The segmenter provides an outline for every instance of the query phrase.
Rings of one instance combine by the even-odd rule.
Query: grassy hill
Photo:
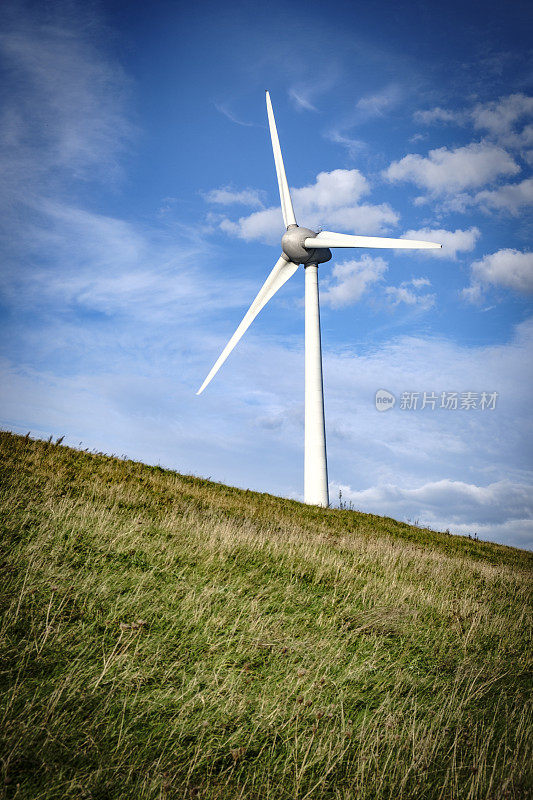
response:
[[[420,529],[386,518],[344,510],[325,510],[267,495],[243,491],[161,469],[4,433],[0,434],[2,495],[0,675],[1,705],[0,797],[21,799],[204,798],[269,800],[331,798],[338,800],[438,800],[523,800],[531,795],[531,602],[533,555],[515,549]]]

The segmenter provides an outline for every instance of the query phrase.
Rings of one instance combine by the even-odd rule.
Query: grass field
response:
[[[163,469],[3,433],[1,444],[1,727],[0,797],[21,799],[216,798],[265,800],[358,799],[524,800],[532,795],[531,628],[533,553],[421,529],[386,518],[345,510],[326,510],[267,495],[243,491]]]

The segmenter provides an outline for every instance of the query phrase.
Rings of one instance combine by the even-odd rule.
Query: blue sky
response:
[[[441,252],[339,251],[320,270],[327,434],[331,493],[361,509],[523,547],[533,547],[531,519],[531,368],[533,351],[531,223],[533,143],[531,16],[526,3],[334,3],[3,3],[0,35],[2,215],[0,426],[42,437],[65,435],[66,443],[104,450],[240,486],[301,499],[303,490],[303,267],[264,310],[203,395],[194,394],[279,256],[282,221],[263,93],[270,90],[299,224],[353,233],[423,238],[444,243]],[[440,409],[441,392],[476,392],[477,408]],[[379,388],[393,392],[398,402],[384,414],[376,411],[374,397]],[[495,409],[479,407],[482,392],[498,394]],[[401,408],[404,393],[419,393],[417,409]],[[435,392],[440,402],[422,409],[423,392]]]

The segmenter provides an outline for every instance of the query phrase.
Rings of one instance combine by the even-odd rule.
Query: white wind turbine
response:
[[[260,311],[295,272],[301,263],[305,269],[305,414],[304,499],[306,503],[327,507],[329,503],[324,412],[318,284],[318,264],[329,261],[332,256],[329,247],[358,248],[423,249],[442,248],[440,244],[422,241],[353,235],[323,231],[316,233],[310,229],[298,226],[295,217],[285,171],[269,91],[266,95],[267,111],[281,202],[281,207],[286,230],[281,240],[282,254],[233,335],[223,350],[197,393],[201,393],[209,383]]]

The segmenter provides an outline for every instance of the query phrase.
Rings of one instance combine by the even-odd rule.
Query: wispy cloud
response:
[[[4,184],[3,196],[11,199],[15,196],[22,202],[44,188],[44,182],[52,177],[55,188],[65,179],[115,181],[120,175],[119,158],[134,134],[134,128],[126,111],[129,87],[128,81],[119,65],[102,58],[87,36],[83,25],[84,15],[81,11],[77,27],[72,27],[74,18],[68,17],[68,26],[62,25],[61,16],[53,22],[37,11],[27,12],[7,4],[4,9],[4,27],[0,37],[0,50],[5,66],[11,75],[16,77],[16,91],[6,96],[0,123],[0,142],[2,150],[0,168]]]
[[[134,131],[128,108],[128,82],[120,68],[87,38],[87,29],[98,30],[98,19],[85,28],[86,12],[43,17],[36,12],[30,16],[12,6],[0,38],[0,49],[12,75],[16,75],[17,91],[10,94],[0,120],[0,166],[4,179],[4,212],[2,222],[5,266],[0,275],[3,300],[12,310],[35,310],[38,315],[79,315],[81,325],[90,312],[119,317],[133,323],[171,321],[179,311],[180,317],[190,319],[203,308],[209,310],[240,306],[253,290],[253,283],[234,281],[232,295],[224,294],[216,277],[206,267],[215,252],[193,226],[172,224],[173,236],[169,236],[169,224],[135,224],[119,217],[87,209],[75,199],[79,185],[97,181],[114,189],[121,172],[121,162]],[[251,189],[240,202],[261,203]]]
[[[325,132],[325,138],[334,143],[339,144],[346,148],[346,150],[351,159],[355,159],[363,151],[367,149],[368,145],[362,140],[346,135],[346,129],[331,128]]]
[[[215,102],[214,105],[217,110],[232,122],[238,125],[246,127],[251,127],[255,126],[255,123],[245,121],[241,119],[236,115],[228,108],[227,104],[219,103]]]
[[[352,111],[329,127],[324,134],[327,139],[346,148],[350,158],[355,158],[369,146],[363,140],[356,137],[352,133],[355,128],[378,117],[384,117],[388,112],[399,104],[404,94],[402,86],[396,83],[392,83],[375,93],[362,96],[355,104]]]
[[[330,64],[321,64],[319,72],[297,80],[289,87],[288,94],[296,110],[301,111],[319,112],[318,103],[319,99],[323,96],[329,94],[339,78],[337,66]]]
[[[414,121],[420,123],[427,125],[439,123],[462,123],[466,118],[464,113],[456,110],[445,109],[440,107],[433,107],[435,108],[424,110],[417,110],[414,114]]]
[[[4,272],[0,279],[0,288],[13,307],[28,309],[40,305],[45,308],[119,315],[135,324],[141,321],[155,324],[174,319],[178,313],[181,319],[201,318],[206,311],[237,307],[246,302],[255,287],[252,281],[233,280],[231,294],[222,291],[223,279],[210,272],[206,265],[214,259],[215,249],[195,236],[185,225],[174,229],[179,243],[169,240],[164,231],[153,228],[143,230],[123,220],[99,214],[58,202],[47,201],[41,205],[42,225],[33,227],[31,239],[19,248],[19,256],[25,255],[26,266],[21,270]],[[35,251],[40,255],[37,262],[32,255]]]
[[[301,90],[298,91],[292,87],[289,91],[289,97],[293,100],[295,105],[297,108],[309,111],[318,112],[318,110],[310,101]]]
[[[362,96],[356,103],[356,110],[358,113],[360,122],[367,119],[384,116],[386,112],[395,107],[400,103],[404,95],[403,88],[398,84],[390,84],[374,94]]]
[[[260,207],[264,205],[262,199],[264,192],[254,189],[235,190],[228,186],[210,190],[203,195],[207,202],[220,205],[232,205],[237,204],[252,207]]]

